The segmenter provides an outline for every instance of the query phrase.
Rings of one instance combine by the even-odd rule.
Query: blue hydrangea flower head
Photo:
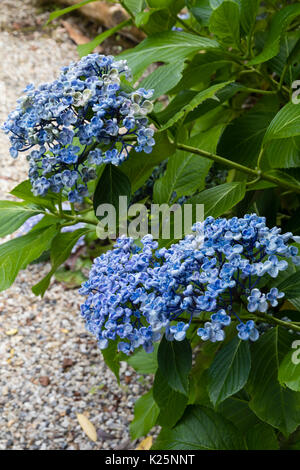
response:
[[[274,287],[267,288],[266,278],[271,280],[288,267],[288,261],[299,265],[300,259],[297,255],[297,247],[288,243],[295,241],[291,233],[281,234],[280,228],[267,228],[265,218],[249,213],[241,218],[234,217],[230,219],[207,217],[204,222],[194,224],[192,234],[168,248],[158,249],[158,245],[149,234],[142,239],[140,245],[130,238],[120,237],[113,248],[95,260],[88,280],[83,285],[80,292],[87,297],[81,308],[81,312],[86,321],[87,328],[97,336],[101,348],[107,347],[110,340],[117,341],[119,350],[129,354],[141,345],[149,352],[153,350],[153,343],[159,340],[164,332],[168,341],[183,341],[189,331],[197,325],[196,333],[204,341],[224,341],[226,328],[234,322],[240,339],[256,341],[260,335],[253,319],[253,314],[257,319],[271,308],[275,308],[284,294]]]
[[[152,109],[151,97],[154,91],[141,88],[132,92],[126,92],[122,86],[122,76],[130,80],[130,70],[125,60],[117,60],[112,56],[91,54],[63,68],[57,80],[43,84],[36,88],[32,85],[27,86],[22,97],[18,101],[18,107],[9,116],[3,127],[4,131],[9,134],[11,144],[10,153],[13,158],[17,158],[20,152],[29,152],[29,177],[34,195],[44,195],[50,190],[57,193],[66,190],[70,202],[81,202],[88,193],[87,182],[97,177],[95,168],[104,162],[119,165],[127,159],[132,148],[139,152],[151,153],[154,143],[153,135],[154,131],[148,125],[147,115]]]

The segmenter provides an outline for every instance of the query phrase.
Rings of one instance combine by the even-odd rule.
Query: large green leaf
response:
[[[24,269],[28,264],[41,256],[42,253],[48,249],[57,230],[55,225],[52,226],[32,231],[25,235],[14,239],[0,245],[0,291],[7,289],[14,281],[20,269]]]
[[[61,232],[56,235],[53,240],[51,246],[51,264],[52,266],[50,271],[40,282],[33,286],[32,290],[35,295],[39,295],[43,296],[45,292],[49,286],[51,278],[60,265],[66,261],[69,257],[72,251],[72,249],[79,239],[80,238],[88,233],[91,229],[86,228],[82,228],[71,232]]]
[[[29,218],[40,213],[40,211],[23,203],[11,201],[0,201],[0,237],[4,237],[8,234],[12,233],[25,223],[25,221]]]
[[[158,353],[158,360],[159,368],[166,379],[169,386],[176,391],[188,396],[189,381],[188,378],[192,365],[192,350],[189,341],[186,339],[182,341],[167,341],[164,336],[159,346]]]
[[[264,146],[268,142],[273,139],[277,139],[286,138],[294,136],[300,135],[300,108],[298,104],[288,103],[278,112],[270,123],[265,134],[263,141]]]
[[[151,174],[155,166],[159,165],[164,160],[174,153],[176,149],[175,145],[171,144],[167,136],[167,132],[156,134],[155,139],[156,143],[151,153],[147,154],[143,152],[139,153],[132,151],[128,160],[124,162],[120,168],[130,181],[132,190],[133,193],[141,187]]]
[[[249,429],[246,435],[246,444],[248,450],[279,450],[279,445],[275,434],[275,430],[270,426],[265,423],[259,423]]]
[[[190,153],[179,150],[169,159],[167,169],[163,177],[156,181],[154,187],[153,198],[156,203],[168,203],[171,201],[173,193],[175,192],[177,197],[191,195],[197,190],[203,189],[205,185],[205,178],[212,164],[213,163],[209,160]],[[201,144],[203,137],[203,133],[202,133],[188,140],[190,145],[203,148]]]
[[[293,338],[294,337],[282,328],[274,327],[266,333],[253,345],[252,358],[252,366],[248,384],[251,397],[249,406],[260,419],[275,427],[280,429],[285,434],[291,433],[300,425],[300,394],[291,390],[282,387],[278,380],[278,372],[281,361],[290,349]]]
[[[131,185],[129,180],[125,173],[113,164],[107,164],[99,180],[94,194],[93,202],[94,210],[97,217],[97,208],[103,204],[112,204],[118,213],[119,203],[119,196],[127,196],[129,204],[131,193]]]
[[[130,434],[132,439],[136,439],[143,436],[146,436],[152,427],[155,426],[159,412],[159,408],[154,399],[152,389],[150,391],[140,397],[135,404],[134,413],[134,420],[130,424]]]
[[[295,339],[291,345],[291,349],[286,355],[283,359],[280,365],[278,373],[278,378],[280,383],[284,386],[285,385],[296,392],[300,392],[300,340]]]
[[[221,42],[227,45],[233,45],[238,49],[240,40],[240,14],[239,5],[235,2],[231,0],[225,0],[213,11],[210,17],[209,24],[209,29],[217,38]]]
[[[161,66],[156,69],[149,75],[140,83],[140,87],[147,89],[154,89],[154,93],[151,99],[155,99],[171,90],[181,80],[184,63],[173,63]]]
[[[147,66],[154,62],[179,63],[183,61],[192,54],[202,50],[218,47],[218,43],[211,39],[184,32],[173,31],[156,34],[147,38],[140,44],[133,49],[131,49],[117,56],[121,59],[126,59],[135,77],[139,76]]]
[[[242,200],[245,194],[245,183],[234,182],[232,183],[228,183],[222,184],[212,188],[203,191],[197,195],[190,198],[186,203],[195,204],[204,204],[205,217],[209,216],[218,217],[226,212],[237,204],[241,200]]]
[[[273,17],[267,38],[265,42],[264,47],[261,53],[249,62],[250,65],[258,64],[267,61],[273,57],[276,56],[279,51],[280,41],[282,34],[287,27],[293,19],[300,15],[300,4],[293,4],[279,10]]]
[[[210,379],[208,385],[209,396],[214,406],[218,405],[220,403],[243,388],[247,381],[250,372],[251,360],[249,346],[248,342],[240,340],[238,337],[236,337],[228,343],[217,353],[213,362],[209,370],[209,375]]]
[[[158,418],[158,425],[165,427],[172,428],[181,417],[183,414],[186,407],[188,401],[188,397],[181,393],[176,391],[169,386],[167,381],[160,369],[158,369],[155,377],[153,389],[153,395],[156,402],[160,409],[160,412]]]
[[[163,429],[160,433],[152,448],[155,450],[235,450],[244,448],[241,436],[233,424],[211,409],[199,406],[189,406],[184,415],[175,428],[171,429]]]
[[[167,121],[161,128],[162,131],[170,127],[178,121],[186,116],[202,103],[207,100],[213,97],[218,101],[218,98],[215,96],[217,92],[231,83],[233,82],[225,82],[219,83],[208,88],[198,93],[186,104]]]

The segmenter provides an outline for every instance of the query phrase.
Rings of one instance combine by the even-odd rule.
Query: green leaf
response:
[[[260,1],[261,0],[241,0],[241,25],[243,29],[247,34],[252,32],[256,19],[258,12]]]
[[[238,395],[228,398],[218,406],[218,412],[233,423],[243,434],[251,427],[259,422],[258,418],[249,407],[248,401],[241,399]]]
[[[172,4],[176,3],[173,1],[175,0],[147,0],[147,4],[148,3],[150,7],[154,7],[155,8],[160,7],[165,8],[173,6]]]
[[[167,341],[165,337],[163,337],[159,346],[158,353],[158,360],[159,368],[166,379],[169,386],[176,391],[188,396],[189,381],[188,378],[192,365],[192,353],[189,341],[186,339],[182,341]]]
[[[217,153],[222,156],[226,157],[233,161],[246,165],[250,167],[255,167],[260,150],[264,135],[271,121],[275,115],[276,111],[270,110],[263,110],[259,104],[249,111],[232,121],[225,129],[220,139],[217,149]]]
[[[183,62],[186,58],[202,49],[204,50],[218,47],[218,43],[211,39],[184,32],[173,31],[171,32],[164,32],[156,34],[147,38],[134,48],[127,51],[119,55],[118,58],[127,60],[134,76],[136,79],[144,70],[144,69],[154,62],[177,63]]]
[[[99,0],[85,0],[76,4],[63,9],[58,10],[51,13],[50,12],[49,18],[46,24],[48,24],[52,21],[57,18],[73,11],[79,8],[93,2],[97,1]]]
[[[178,120],[183,118],[189,113],[206,100],[213,97],[217,100],[219,99],[215,96],[216,92],[220,90],[225,87],[232,82],[223,82],[212,86],[198,93],[182,108],[170,119],[161,127],[161,130],[164,130],[170,127],[178,121]]]
[[[300,392],[300,340],[296,340],[292,342],[291,347],[292,348],[286,355],[283,359],[280,365],[278,373],[278,377],[279,381],[282,385],[286,385],[288,388],[297,392]]]
[[[24,269],[27,265],[39,257],[45,251],[49,248],[52,240],[57,231],[56,226],[52,226],[36,230],[32,230],[28,234],[16,238],[0,245],[0,291],[7,289],[14,281],[20,269]]]
[[[244,90],[244,86],[237,83],[231,83],[215,93],[218,100],[211,98],[202,103],[189,113],[185,119],[184,124],[187,124],[196,120],[197,120],[196,124],[200,125],[201,130],[209,129],[212,125],[213,127],[217,121],[220,125],[220,123],[224,123],[228,124],[232,119],[235,115],[234,111],[229,109],[230,108],[221,105],[233,97],[237,93]],[[202,118],[198,120],[200,116]],[[202,127],[204,124],[204,128]]]
[[[156,441],[152,447],[152,450],[232,450],[243,449],[243,443],[239,433],[232,423],[211,409],[199,406],[188,406],[184,415],[175,428],[171,429],[163,429],[160,433]]]
[[[288,103],[277,113],[269,125],[265,134],[263,141],[263,145],[273,139],[277,139],[290,137],[300,135],[300,107],[296,104]]]
[[[56,235],[53,240],[51,246],[51,264],[52,266],[50,272],[38,283],[32,287],[32,290],[35,295],[39,295],[43,296],[45,292],[49,286],[51,278],[60,265],[68,259],[71,253],[74,246],[79,239],[80,238],[88,233],[91,230],[87,228],[83,228],[70,232],[61,232]]]
[[[299,61],[300,53],[300,38],[299,38],[294,45],[290,51],[286,61],[286,63],[288,66],[297,65],[295,64]],[[298,37],[298,32],[297,35],[296,37]]]
[[[155,141],[156,143],[151,153],[147,154],[143,152],[138,153],[134,151],[130,151],[130,157],[120,167],[123,173],[127,176],[131,183],[131,187],[133,193],[140,188],[151,175],[155,166],[159,165],[164,160],[174,153],[176,149],[175,145],[170,143],[166,131],[155,135]]]
[[[278,372],[281,361],[290,349],[293,337],[285,329],[274,327],[266,333],[253,345],[252,356],[252,366],[248,384],[251,399],[249,406],[260,419],[277,428],[285,434],[291,433],[300,425],[300,394],[280,386],[278,379]]]
[[[280,45],[280,40],[283,33],[293,19],[300,15],[300,4],[293,4],[281,9],[274,15],[271,24],[267,38],[265,42],[264,47],[261,53],[249,62],[249,65],[253,65],[268,61],[270,59],[278,54]]]
[[[258,423],[253,427],[249,429],[246,435],[246,444],[248,450],[279,450],[279,445],[275,433],[274,429],[270,426],[264,423]]]
[[[155,99],[166,93],[174,87],[181,79],[184,66],[184,62],[178,63],[173,63],[161,66],[156,69],[141,82],[139,86],[148,89],[154,89],[154,93],[151,99]]]
[[[125,359],[129,365],[135,369],[138,374],[155,374],[158,367],[157,356],[158,346],[157,342],[154,346],[154,351],[150,354],[146,353],[144,349],[139,349],[126,359]]]
[[[209,375],[210,379],[208,385],[209,396],[214,406],[216,406],[227,398],[241,390],[247,382],[251,366],[251,360],[249,346],[248,342],[240,340],[238,337],[236,337],[228,343],[217,353],[213,362],[209,370]]]
[[[110,37],[116,33],[120,30],[129,25],[132,21],[131,19],[127,19],[114,27],[105,31],[97,36],[91,41],[85,44],[82,44],[77,47],[78,53],[80,58],[81,58],[93,52],[95,48],[101,44],[106,39]]]
[[[160,125],[166,124],[174,115],[176,113],[181,110],[182,107],[186,105],[196,96],[197,92],[190,90],[183,90],[178,93],[166,107],[166,108],[161,111],[156,113],[155,116],[156,119]]]
[[[120,382],[119,376],[120,364],[120,356],[118,352],[117,345],[117,341],[109,341],[108,347],[105,349],[101,350],[104,360],[106,364],[114,374],[118,382],[119,384]]]
[[[218,40],[227,45],[233,45],[239,48],[240,38],[240,29],[239,25],[240,19],[240,14],[239,5],[235,2],[231,0],[225,0],[213,11],[210,17],[209,24],[209,28],[211,32],[216,36]]]
[[[200,190],[204,188],[205,184],[205,178],[212,164],[213,163],[209,160],[187,152],[177,150],[175,154],[169,159],[167,169],[163,177],[156,181],[154,187],[153,198],[156,203],[169,203],[171,200],[175,191],[177,197],[192,195],[197,189]],[[189,144],[193,146],[203,148],[200,143],[203,139],[203,132],[189,140]]]
[[[297,80],[300,70],[300,64],[299,60],[300,50],[300,39],[298,42],[299,35],[299,31],[291,31],[284,34],[280,42],[280,48],[279,53],[268,62],[268,67],[270,71],[277,74],[280,78],[284,71],[283,79],[283,83],[287,85],[290,89],[294,80]],[[264,42],[262,40],[262,45]]]
[[[132,439],[136,439],[141,437],[146,436],[153,426],[155,426],[159,412],[159,408],[154,399],[152,390],[151,390],[139,398],[135,404],[134,411],[134,420],[130,424],[130,434]]]
[[[142,29],[146,32],[148,36],[165,31],[169,31],[172,27],[176,21],[176,15],[172,14],[167,8],[151,8],[148,10],[144,10],[136,15],[135,20],[136,26]]]
[[[217,50],[209,50],[204,53],[195,55],[191,62],[186,66],[183,72],[182,80],[181,80],[175,90],[184,89],[190,89],[194,87],[199,90],[199,83],[205,83],[210,80],[211,75],[221,68],[233,62],[232,58],[223,51]]]
[[[40,211],[23,203],[11,201],[0,201],[0,237],[3,237],[13,232],[23,225],[27,219],[31,217],[40,213]]]
[[[39,206],[46,207],[53,210],[54,203],[59,201],[59,195],[51,192],[47,192],[47,197],[38,196],[34,196],[32,192],[32,187],[30,181],[26,180],[21,183],[14,188],[10,193],[16,197],[23,200],[27,202],[33,203]]]
[[[300,287],[300,271],[298,271],[293,274],[281,282],[277,287],[279,291],[283,291],[285,294],[285,298],[290,299],[299,297]]]
[[[208,25],[209,19],[212,12],[212,8],[211,8],[209,0],[186,0],[186,4],[189,9],[189,10],[200,24],[205,26]]]
[[[225,183],[209,189],[203,191],[199,194],[190,198],[186,203],[195,204],[204,204],[205,217],[209,216],[218,217],[226,212],[233,207],[240,201],[242,200],[245,194],[245,183],[234,182],[232,183]]]
[[[131,185],[129,180],[125,173],[115,166],[111,164],[107,164],[99,180],[94,194],[93,202],[94,210],[97,217],[97,208],[102,204],[112,204],[118,213],[119,201],[119,196],[128,196],[128,204],[131,194]]]
[[[160,409],[160,411],[157,422],[161,426],[169,428],[172,428],[181,417],[183,414],[187,404],[188,400],[187,396],[181,393],[174,390],[169,386],[167,381],[160,369],[158,369],[155,377],[153,389],[153,395],[156,402]]]

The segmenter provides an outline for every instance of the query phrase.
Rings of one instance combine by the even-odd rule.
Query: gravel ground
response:
[[[48,449],[68,449],[72,450],[133,448],[128,431],[136,398],[142,393],[145,385],[126,364],[122,363],[121,388],[105,365],[94,340],[85,330],[83,322],[79,315],[81,298],[75,290],[67,290],[54,281],[42,300],[31,293],[31,286],[43,277],[50,268],[47,264],[31,265],[20,273],[14,285],[0,296],[0,449]],[[62,27],[42,30],[47,14],[37,14],[32,0],[1,0],[0,11],[0,122],[4,120],[27,83],[39,83],[53,79],[61,67],[77,57],[76,48]],[[9,197],[7,193],[18,183],[27,178],[27,163],[25,159],[14,160],[9,156],[7,137],[0,132],[0,199]],[[84,434],[76,419],[76,413],[84,413],[97,428],[98,440],[95,444]]]

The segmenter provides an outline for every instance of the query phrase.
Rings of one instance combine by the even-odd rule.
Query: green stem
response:
[[[292,330],[298,332],[300,332],[300,326],[297,325],[291,322],[287,322],[277,318],[265,313],[256,312],[255,314],[258,318],[262,318],[263,319],[270,324],[281,326]]]
[[[214,161],[215,162],[237,170],[247,174],[256,178],[260,177],[261,179],[271,182],[280,187],[291,190],[299,194],[300,194],[300,186],[292,184],[281,179],[277,177],[269,175],[265,173],[258,169],[252,169],[240,164],[227,159],[218,155],[208,152],[204,150],[180,143],[175,143],[175,145],[178,149],[204,157]]]
[[[242,91],[248,91],[250,93],[262,94],[267,95],[273,95],[277,93],[277,91],[273,90],[275,91],[268,90],[256,89],[247,87]]]
[[[83,218],[84,217],[78,217],[73,215],[69,215],[63,212],[61,213],[52,213],[52,215],[60,219],[71,220],[69,221],[74,221],[74,223],[83,223],[95,225],[98,225],[98,222]],[[44,212],[44,214],[49,214],[46,212]]]
[[[285,64],[283,68],[278,87],[279,92],[283,87],[283,82],[284,78],[289,66],[288,64]]]

